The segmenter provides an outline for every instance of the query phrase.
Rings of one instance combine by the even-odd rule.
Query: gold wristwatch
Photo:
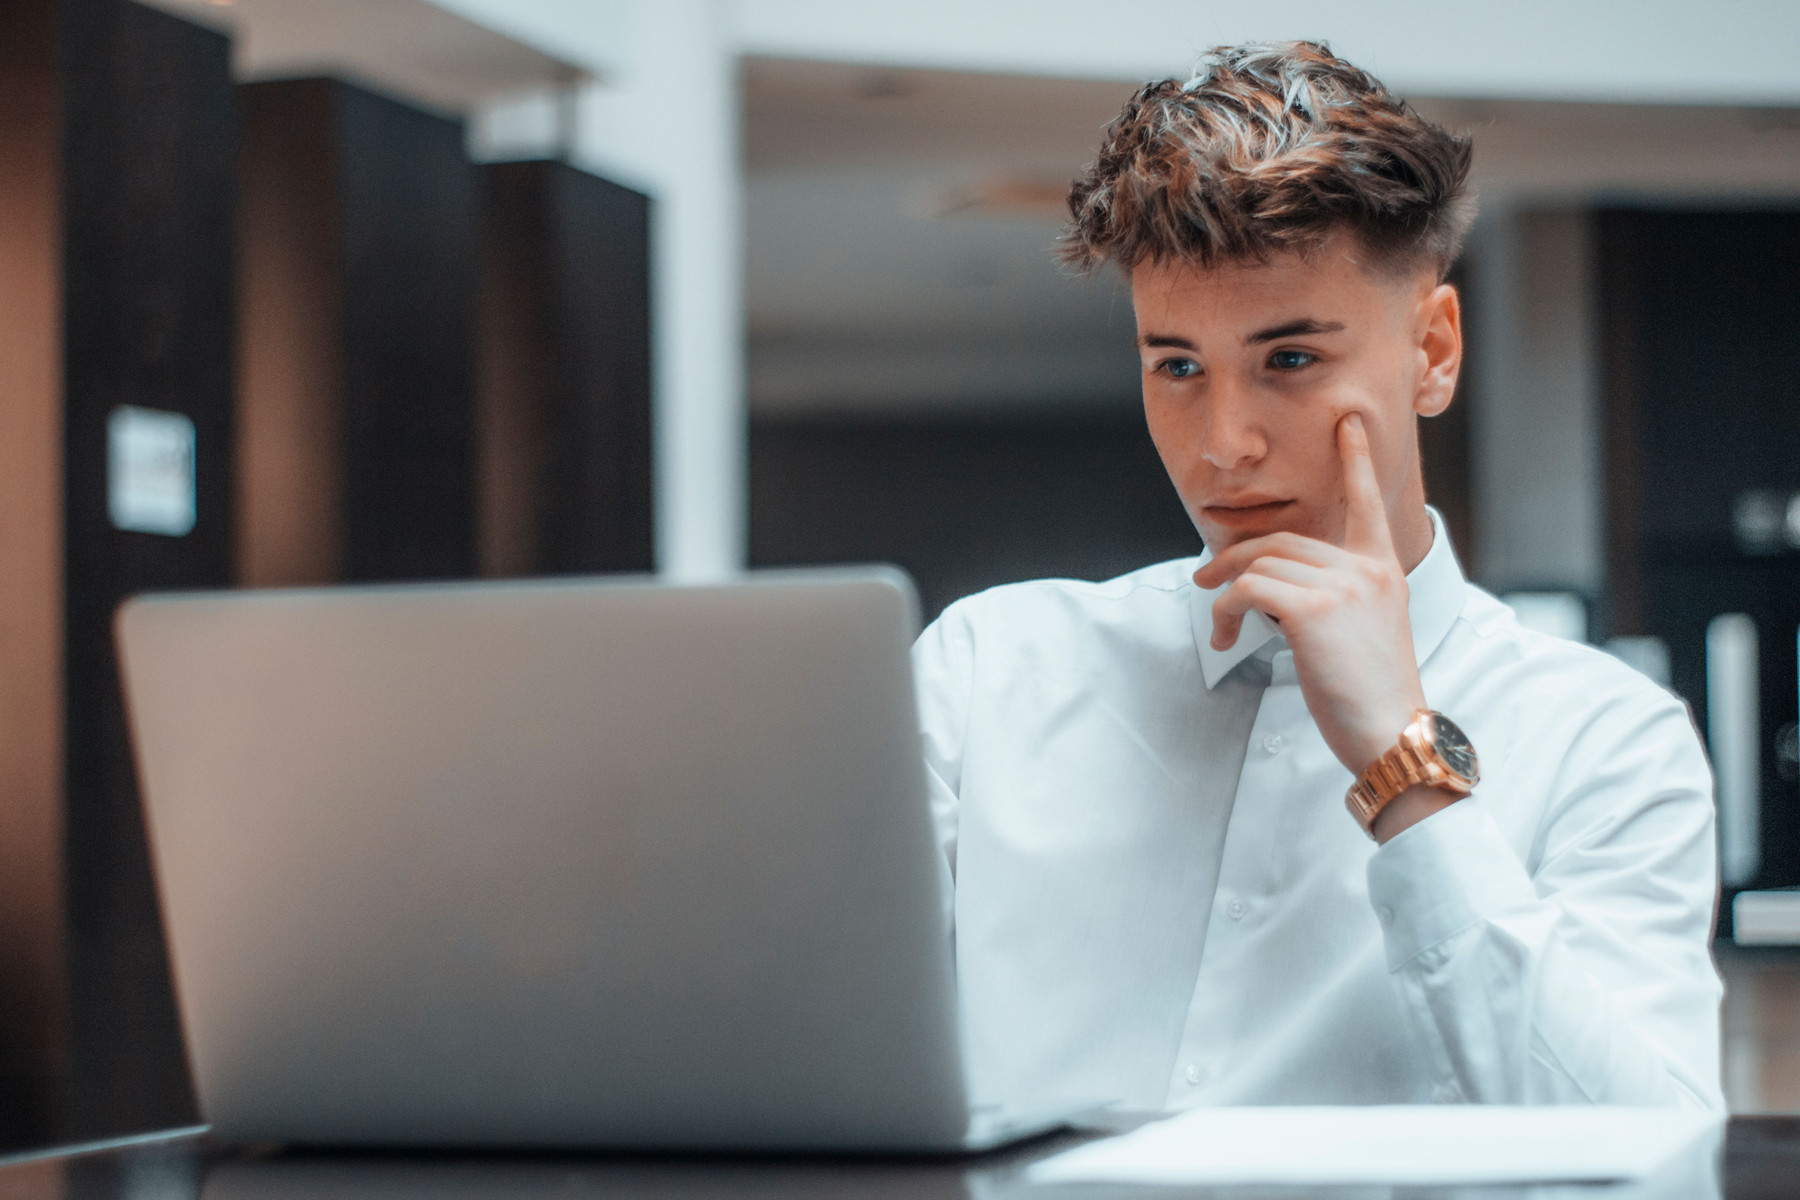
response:
[[[1437,787],[1461,797],[1470,794],[1479,780],[1479,762],[1474,748],[1462,730],[1441,713],[1423,708],[1414,711],[1412,722],[1401,732],[1396,745],[1371,764],[1346,794],[1346,807],[1372,839],[1374,822],[1388,803],[1410,787],[1421,785]]]

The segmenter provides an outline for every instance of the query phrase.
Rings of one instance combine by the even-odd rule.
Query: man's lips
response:
[[[1207,505],[1202,509],[1208,518],[1228,524],[1254,523],[1276,515],[1292,504],[1292,500],[1263,499],[1259,497],[1247,497],[1230,503]]]

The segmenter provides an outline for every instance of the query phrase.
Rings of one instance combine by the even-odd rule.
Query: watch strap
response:
[[[1373,837],[1373,825],[1383,809],[1396,797],[1413,786],[1435,786],[1463,795],[1470,794],[1469,784],[1445,765],[1436,751],[1430,724],[1435,715],[1431,709],[1422,708],[1415,711],[1412,720],[1401,733],[1395,745],[1368,766],[1346,794],[1346,806],[1369,836]]]

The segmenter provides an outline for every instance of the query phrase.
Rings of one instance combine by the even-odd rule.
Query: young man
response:
[[[1149,431],[1208,552],[1098,584],[1051,580],[998,588],[950,606],[915,648],[934,805],[954,887],[958,961],[980,1091],[1116,1098],[1130,1105],[1431,1102],[1688,1104],[1720,1109],[1718,982],[1708,951],[1715,886],[1710,772],[1680,701],[1600,651],[1525,631],[1505,607],[1467,582],[1422,488],[1415,421],[1450,404],[1463,349],[1458,294],[1443,282],[1471,218],[1468,143],[1421,119],[1372,78],[1315,44],[1224,47],[1204,59],[1192,80],[1145,86],[1109,130],[1099,159],[1073,189],[1068,257],[1083,266],[1118,263],[1132,283]]]

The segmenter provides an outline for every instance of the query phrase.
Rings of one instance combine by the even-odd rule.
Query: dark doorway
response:
[[[1706,629],[1720,613],[1744,613],[1755,621],[1759,654],[1761,866],[1752,886],[1800,884],[1800,784],[1782,745],[1792,739],[1797,707],[1796,636],[1800,626],[1800,529],[1746,527],[1746,518],[1800,493],[1800,358],[1794,354],[1794,320],[1800,309],[1800,212],[1605,211],[1599,215],[1599,274],[1603,291],[1610,621],[1615,632],[1661,636],[1669,645],[1672,686],[1690,701],[1702,729],[1707,729]]]

